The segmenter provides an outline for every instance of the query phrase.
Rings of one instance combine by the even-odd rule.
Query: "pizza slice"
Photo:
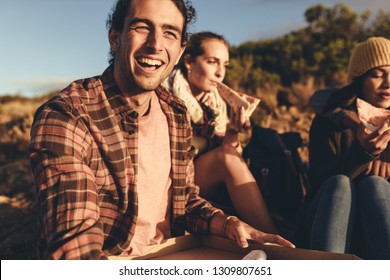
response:
[[[254,97],[235,91],[226,85],[222,83],[218,83],[218,91],[222,98],[232,107],[243,106],[245,110],[248,117],[250,117],[260,102],[259,98]]]
[[[359,98],[357,98],[356,103],[357,110],[359,118],[363,125],[372,131],[374,131],[384,124],[386,121],[390,119],[390,110],[383,108],[376,107],[369,103]]]

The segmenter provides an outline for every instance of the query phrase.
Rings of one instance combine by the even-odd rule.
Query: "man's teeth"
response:
[[[152,66],[161,66],[162,64],[162,62],[158,60],[149,59],[147,58],[141,58],[140,57],[139,62],[145,64]]]

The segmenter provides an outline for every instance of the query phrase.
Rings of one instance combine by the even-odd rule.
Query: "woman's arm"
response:
[[[356,138],[356,133],[352,130],[348,129],[339,131],[330,121],[323,117],[317,116],[313,121],[310,129],[309,140],[309,172],[311,181],[314,188],[318,188],[325,180],[331,176],[339,174],[343,174],[353,179],[365,171],[368,165],[375,157],[365,151],[359,142]]]

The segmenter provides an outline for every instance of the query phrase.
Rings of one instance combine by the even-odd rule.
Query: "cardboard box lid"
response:
[[[239,248],[235,240],[230,240],[214,236],[201,236],[188,235],[179,237],[167,239],[159,245],[151,246],[146,255],[140,257],[120,256],[110,256],[109,259],[123,260],[134,259],[185,259],[189,260],[210,259],[241,259],[252,250],[261,249],[267,254],[267,259],[272,260],[359,260],[360,258],[351,254],[343,254],[295,248],[296,249],[270,245],[262,245],[251,243],[248,248]]]
[[[350,254],[344,254],[328,252],[314,250],[310,250],[297,248],[290,248],[272,245],[263,245],[252,243],[250,243],[249,247],[244,249],[238,247],[235,241],[212,236],[209,236],[202,238],[202,245],[217,248],[229,251],[240,252],[245,255],[251,251],[257,249],[263,250],[267,255],[267,259],[272,260],[359,260],[360,258],[354,255]]]

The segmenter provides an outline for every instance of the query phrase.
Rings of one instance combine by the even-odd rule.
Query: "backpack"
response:
[[[304,200],[308,187],[308,182],[306,170],[303,165],[298,150],[302,145],[302,139],[299,133],[295,132],[289,132],[281,134],[272,129],[258,126],[254,126],[252,135],[248,144],[243,151],[243,157],[246,161],[259,186],[274,222],[280,233],[291,240],[294,239],[295,233],[297,229]]]

